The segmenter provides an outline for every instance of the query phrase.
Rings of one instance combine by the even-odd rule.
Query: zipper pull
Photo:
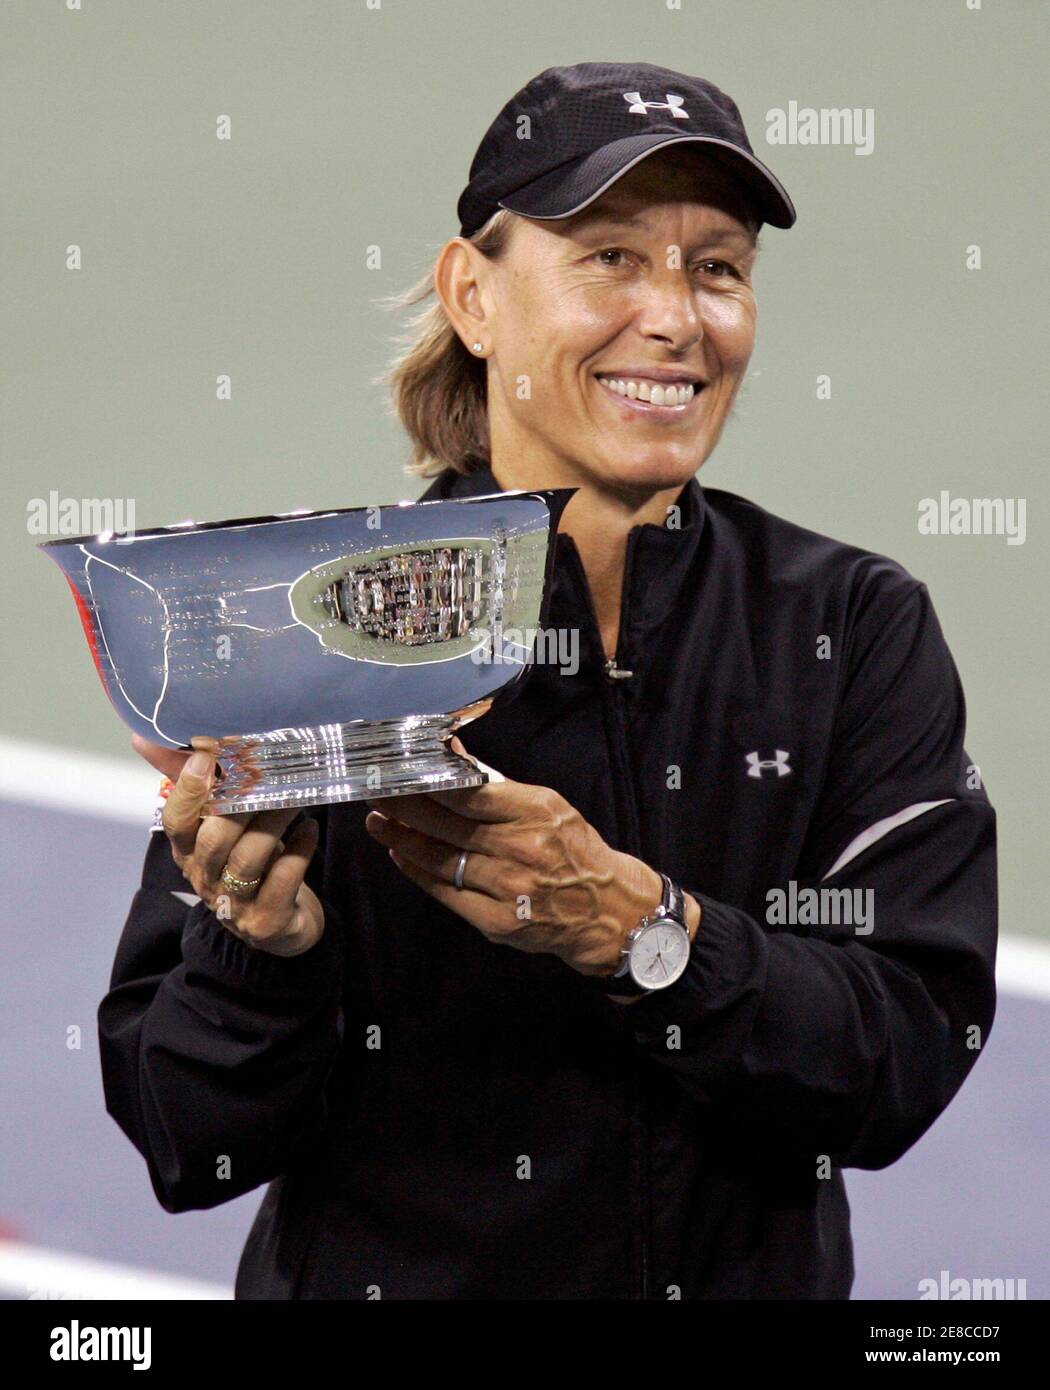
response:
[[[633,671],[619,668],[616,663],[616,659],[614,655],[606,661],[604,670],[607,678],[614,681],[633,677]]]

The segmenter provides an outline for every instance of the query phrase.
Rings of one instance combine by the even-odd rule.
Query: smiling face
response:
[[[515,217],[506,255],[493,263],[477,255],[479,319],[466,329],[489,346],[488,403],[493,467],[504,486],[593,485],[631,494],[684,485],[706,460],[718,441],[754,348],[757,310],[751,275],[757,253],[751,207],[744,192],[722,166],[693,146],[660,152],[644,159],[580,214],[554,222]]]

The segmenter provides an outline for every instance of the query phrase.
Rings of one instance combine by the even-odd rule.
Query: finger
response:
[[[391,859],[404,875],[442,904],[488,936],[497,937],[507,931],[507,906],[499,904],[485,894],[466,888],[459,890],[436,875],[391,851]]]
[[[132,735],[132,744],[134,751],[155,769],[173,782],[178,778],[186,761],[192,755],[187,751],[154,744],[137,734]]]
[[[381,843],[435,876],[455,886],[455,877],[462,850],[390,820],[372,811],[366,819],[366,829]],[[476,851],[469,850],[463,880],[464,886],[494,898],[502,897],[512,865]]]
[[[193,864],[200,875],[202,883],[215,884],[235,845],[252,818],[248,815],[227,816],[213,815],[200,819],[192,851]]]
[[[468,752],[459,738],[454,736],[450,741],[453,751],[466,758],[487,775],[492,783],[502,783],[508,779],[503,774],[482,761],[474,755]]]
[[[305,818],[289,836],[285,850],[273,863],[263,879],[262,885],[251,903],[261,911],[283,916],[291,913],[319,840],[320,830],[319,824],[314,818]]]
[[[496,802],[478,795],[486,789],[482,787],[459,787],[452,791],[419,792],[411,796],[370,796],[369,805],[387,813],[387,804],[393,808],[398,802],[433,802],[472,820],[512,820],[522,812],[516,810],[514,801]],[[490,787],[517,787],[524,792],[549,790],[544,787],[533,788],[527,783],[513,783],[499,771],[467,751],[461,739],[452,736],[448,744],[457,753],[485,773]],[[401,820],[395,809],[393,814]]]
[[[162,825],[176,855],[187,857],[192,853],[203,810],[210,796],[215,762],[210,753],[200,750],[190,755],[180,773],[167,799],[162,815]]]
[[[232,867],[231,856],[242,854],[241,843],[246,835],[262,833],[268,838],[270,847],[300,812],[293,809],[241,814],[230,816],[209,816],[204,819],[198,831],[194,851],[194,857],[206,881],[217,883],[224,867],[230,866],[230,872],[236,876],[248,879],[255,876]],[[254,840],[245,867],[256,861],[265,864],[267,855]]]
[[[235,877],[246,880],[251,880],[264,874],[273,856],[274,847],[279,841],[290,824],[300,813],[293,811],[269,812],[261,815],[247,827],[234,844],[227,858],[219,865],[218,874],[224,868]]]
[[[472,849],[499,857],[502,843],[500,832],[495,828],[468,819],[439,803],[433,794],[420,794],[411,796],[369,800],[368,805],[386,817],[434,839],[443,841],[460,849]]]
[[[220,746],[216,740],[205,737],[195,737],[191,740],[192,748],[188,750],[153,743],[138,734],[132,734],[132,747],[141,757],[173,782],[177,779],[193,750],[202,750],[217,753]]]
[[[247,911],[251,909],[258,894],[258,890],[242,893],[238,893],[220,878],[216,891],[208,894],[202,894],[207,902],[210,896],[212,911],[217,911],[219,902],[223,904],[223,920],[236,926]],[[279,839],[273,843],[271,855],[260,873],[256,877],[263,881],[268,871],[285,850],[285,842]]]
[[[202,751],[211,754],[215,762],[213,778],[213,782],[221,781],[225,775],[219,758],[224,742],[207,736],[194,736],[189,740],[193,751]]]
[[[478,822],[499,823],[517,819],[536,810],[537,794],[549,795],[548,788],[503,778],[499,781],[491,781],[478,787],[426,793],[424,797],[408,798],[413,801],[421,799],[431,800],[453,811],[462,818]]]

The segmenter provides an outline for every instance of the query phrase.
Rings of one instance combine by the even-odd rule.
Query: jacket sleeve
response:
[[[622,1006],[643,1052],[673,1072],[694,1098],[718,1104],[722,1121],[744,1143],[762,1144],[759,1151],[825,1156],[837,1167],[882,1168],[898,1160],[948,1106],[986,1043],[994,1016],[997,901],[995,814],[963,747],[965,708],[959,679],[924,586],[907,577],[876,585],[852,627],[823,783],[794,882],[769,885],[764,922],[705,893],[703,883],[685,884],[702,905],[702,919],[685,974],[666,990]],[[793,892],[797,910],[806,889],[841,890],[794,912],[791,926],[775,920]],[[868,844],[856,837],[875,827]]]
[[[108,992],[97,1010],[105,1107],[145,1159],[157,1199],[168,1212],[210,1208],[237,1197],[278,1176],[317,1141],[327,1122],[325,1083],[335,1063],[342,1037],[341,993],[344,925],[324,901],[326,928],[319,942],[298,957],[280,958],[245,945],[199,900],[192,906],[176,895],[194,896],[175,864],[165,835],[152,832],[142,876],[120,939]],[[316,893],[324,849],[325,808],[312,808],[322,834],[306,877]]]

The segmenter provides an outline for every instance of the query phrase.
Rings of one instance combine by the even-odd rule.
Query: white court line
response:
[[[996,966],[996,988],[1006,994],[1050,1002],[1050,944],[1034,938],[1011,936],[1000,936]]]
[[[16,1299],[33,1300],[232,1300],[233,1289],[225,1285],[176,1276],[0,1239],[0,1291]]]
[[[0,799],[132,824],[147,835],[161,779],[158,772],[144,763],[84,753],[0,736]],[[1050,1002],[1050,944],[1035,938],[1001,935],[997,961],[997,985],[1004,993]]]
[[[147,832],[161,781],[161,774],[133,755],[127,759],[102,756],[4,737],[0,737],[0,799],[138,825]]]

